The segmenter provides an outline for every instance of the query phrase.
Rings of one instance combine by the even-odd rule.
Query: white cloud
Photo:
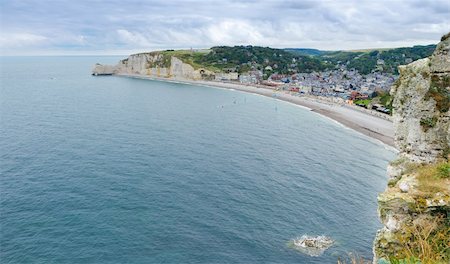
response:
[[[2,51],[11,50],[18,52],[31,50],[29,46],[35,46],[46,51],[57,50],[102,52],[106,50],[144,50],[175,48],[203,48],[215,45],[256,45],[278,47],[302,47],[324,49],[346,49],[402,46],[437,43],[442,35],[450,31],[450,2],[446,0],[397,0],[393,1],[353,0],[334,1],[330,0],[228,0],[219,1],[181,0],[171,0],[131,1],[115,0],[103,1],[73,0],[41,1],[24,0],[20,1],[0,1],[0,44]]]
[[[261,43],[265,36],[261,33],[259,28],[247,21],[239,20],[228,19],[207,27],[206,33],[209,40],[213,43],[221,45],[233,45],[244,44]]]
[[[152,43],[145,36],[140,33],[136,32],[131,32],[127,30],[123,29],[120,29],[116,31],[121,41],[128,45],[138,46],[139,47],[152,46]]]
[[[33,34],[27,33],[2,33],[0,36],[0,47],[5,48],[23,47],[27,47],[41,45],[49,40],[45,36]]]
[[[438,33],[444,32],[450,30],[450,23],[439,23],[435,24],[419,24],[411,30],[420,33]]]

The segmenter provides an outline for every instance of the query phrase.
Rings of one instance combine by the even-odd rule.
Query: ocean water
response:
[[[96,62],[115,63],[120,57],[2,57],[0,82],[0,263],[336,263],[337,258],[351,252],[370,258],[373,238],[380,225],[376,211],[376,196],[386,185],[385,167],[395,153],[383,145],[317,114],[291,104],[260,96],[222,89],[119,77],[90,77],[91,66]],[[337,243],[320,257],[309,257],[287,246],[288,241],[304,234],[331,236]]]

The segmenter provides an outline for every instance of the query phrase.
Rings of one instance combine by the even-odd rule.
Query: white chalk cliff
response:
[[[139,75],[151,77],[164,78],[186,79],[191,80],[210,79],[214,79],[215,73],[209,70],[202,68],[195,69],[192,65],[184,62],[175,56],[169,55],[162,52],[152,52],[148,53],[143,53],[130,55],[127,59],[121,60],[117,65],[108,67],[112,67],[112,73],[119,75]],[[99,74],[103,73],[106,66],[102,65],[94,68],[93,74],[97,73]],[[111,68],[107,69],[111,71]]]

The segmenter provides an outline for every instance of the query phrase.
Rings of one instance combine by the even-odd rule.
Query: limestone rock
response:
[[[307,255],[316,257],[322,255],[324,252],[326,250],[334,244],[334,239],[333,241],[330,237],[324,236],[312,236],[304,235],[300,237],[292,240],[289,244],[291,247]]]
[[[409,188],[409,185],[407,183],[403,182],[399,184],[399,187],[401,191],[405,193],[408,192]]]
[[[415,173],[403,175],[396,185],[388,188],[378,196],[378,213],[384,227],[377,233],[374,244],[374,263],[381,258],[389,258],[389,256],[396,256],[397,252],[401,251],[404,242],[411,238],[411,234],[408,230],[407,226],[411,226],[415,219],[422,218],[433,217],[435,212],[450,212],[450,179],[446,182],[447,187],[444,191],[431,194],[424,196],[416,177]],[[408,192],[401,192],[401,186],[403,184],[408,185]]]
[[[437,191],[426,187],[430,180],[424,177],[419,168],[425,164],[433,164],[441,162],[448,162],[450,149],[450,33],[443,37],[431,57],[419,60],[405,66],[399,66],[400,77],[390,90],[393,97],[393,119],[395,134],[395,143],[399,152],[398,158],[389,164],[387,172],[390,179],[386,190],[378,196],[378,213],[384,227],[378,231],[374,243],[374,263],[390,263],[386,260],[391,257],[402,258],[398,253],[402,251],[407,241],[411,241],[412,235],[408,230],[419,219],[425,221],[432,219],[439,213],[450,216],[450,179],[441,179]]]
[[[438,44],[437,48],[431,57],[416,61],[408,65],[399,67],[400,76],[397,82],[391,89],[391,94],[394,98],[393,103],[393,120],[395,132],[395,143],[399,151],[410,160],[414,162],[418,162],[431,163],[443,158],[447,158],[450,142],[450,128],[449,124],[450,116],[449,106],[450,78],[450,38],[447,37],[445,40]]]
[[[149,53],[143,53],[130,55],[127,59],[121,60],[115,67],[114,74],[131,75],[140,75],[149,77],[164,78],[169,78],[195,80],[205,79],[210,80],[214,79],[214,75],[215,73],[203,68],[196,69],[191,65],[184,62],[175,56],[170,55],[159,52],[151,52]]]
[[[441,40],[431,58],[431,72],[438,73],[450,73],[450,44],[449,46],[450,38],[450,31],[449,33],[443,36]]]
[[[97,63],[94,67],[92,71],[92,75],[98,76],[99,75],[112,75],[115,71],[115,67],[110,65],[104,65]]]
[[[398,230],[399,226],[399,224],[398,222],[393,215],[390,215],[386,218],[388,219],[386,223],[386,226],[388,230],[392,232],[393,231],[394,231]]]

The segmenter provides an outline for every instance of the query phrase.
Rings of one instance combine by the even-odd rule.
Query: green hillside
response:
[[[295,55],[314,56],[321,55],[331,52],[329,51],[325,51],[316,49],[302,48],[288,48],[283,50],[294,54]]]
[[[436,47],[436,45],[428,45],[426,46],[417,46],[404,48],[363,50],[357,51],[337,51],[331,52],[323,51],[321,52],[317,51],[309,54],[317,54],[313,57],[320,60],[327,65],[345,65],[347,69],[356,69],[362,74],[367,74],[373,71],[377,71],[387,73],[398,74],[397,66],[407,64],[413,61],[430,56]],[[299,54],[299,51],[295,49],[287,49],[285,50],[293,54]]]
[[[168,55],[173,55],[190,64],[195,68],[203,67],[217,72],[222,71],[226,72],[229,71],[242,73],[254,70],[259,70],[284,74],[299,72],[304,72],[321,71],[332,67],[319,58],[309,56],[293,54],[284,50],[266,47],[250,46],[236,46],[232,47],[224,46],[217,46],[207,50],[196,51],[180,50],[172,50],[164,51],[163,54]]]
[[[217,46],[210,49],[198,50],[168,50],[155,53],[160,53],[164,56],[162,61],[164,65],[159,66],[167,66],[166,64],[170,63],[170,56],[175,56],[187,63],[191,64],[195,68],[205,68],[215,72],[235,72],[242,73],[254,70],[262,70],[267,76],[272,73],[289,74],[300,72],[304,72],[323,71],[329,69],[334,69],[342,65],[349,69],[356,69],[362,74],[367,74],[376,71],[386,73],[398,74],[397,67],[408,63],[431,55],[436,46],[434,45],[418,46],[404,48],[351,51],[323,51],[312,49],[278,49],[266,47],[252,46],[236,46],[232,47],[224,46]]]

